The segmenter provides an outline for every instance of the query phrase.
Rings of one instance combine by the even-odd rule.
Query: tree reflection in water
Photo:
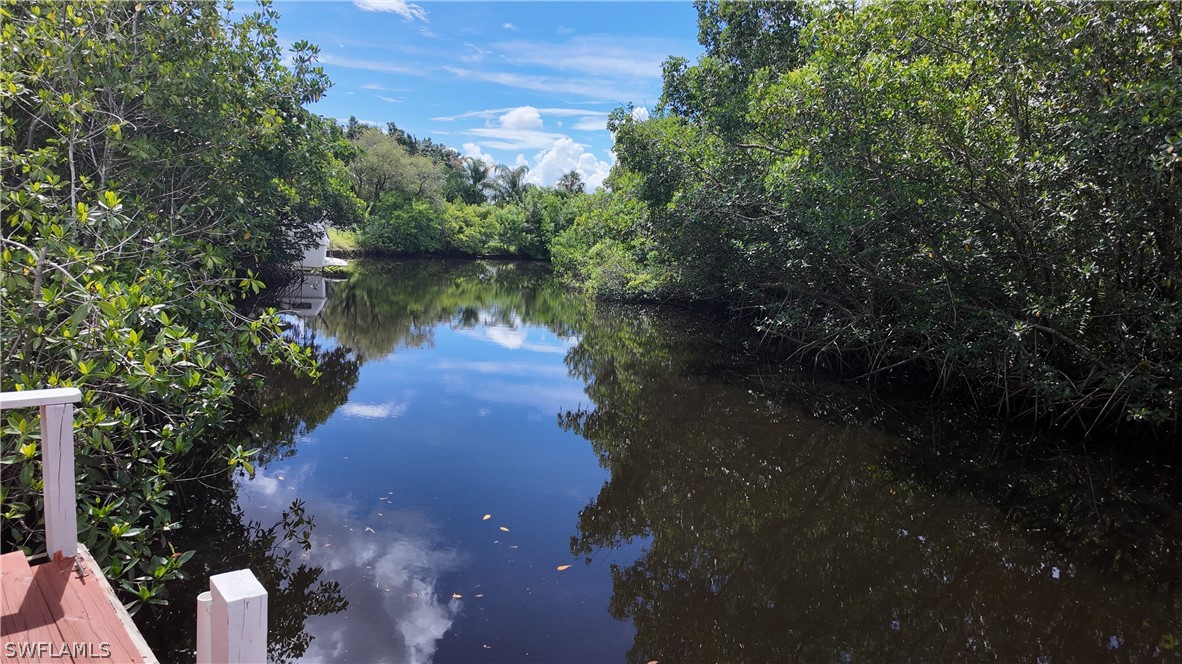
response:
[[[994,431],[941,422],[954,416],[929,414],[928,424],[890,416],[882,404],[865,404],[807,385],[771,400],[751,389],[753,384],[718,372],[739,362],[702,334],[686,334],[687,323],[643,309],[602,307],[566,361],[585,382],[595,408],[561,415],[559,423],[588,439],[612,477],[580,515],[572,552],[587,556],[638,538],[651,538],[642,556],[633,565],[613,568],[612,615],[633,621],[637,633],[628,661],[953,660],[1139,659],[1166,655],[1182,635],[1177,552],[1182,528],[1175,495],[1149,488],[1136,495],[1126,487],[1146,485],[1067,451],[1043,460],[1017,454],[1015,445]],[[901,435],[880,433],[884,425]]]
[[[544,278],[550,271],[544,264],[480,261],[408,260],[404,261],[358,261],[347,280],[330,284],[328,300],[322,312],[310,323],[317,331],[335,338],[340,345],[352,349],[364,362],[380,359],[400,348],[418,348],[432,343],[433,329],[438,323],[447,323],[454,327],[471,328],[480,324],[497,323],[512,326],[520,322],[543,326],[561,337],[568,337],[586,314],[579,298],[574,298],[554,279]]]
[[[339,583],[322,581],[323,568],[294,561],[308,550],[314,523],[299,500],[292,503],[271,527],[247,520],[238,502],[236,481],[222,472],[213,472],[178,482],[182,529],[173,540],[178,550],[193,549],[198,552],[184,567],[186,579],[169,588],[169,605],[148,607],[136,621],[149,627],[142,630],[153,651],[162,661],[192,662],[195,650],[195,608],[197,595],[208,589],[209,576],[248,567],[268,591],[268,657],[274,662],[298,661],[308,648],[312,638],[303,628],[308,617],[336,614],[348,606]],[[323,348],[313,332],[298,326],[296,340],[313,349],[322,371],[318,380],[296,375],[281,366],[263,365],[256,370],[265,378],[255,400],[261,409],[241,422],[242,446],[258,446],[257,466],[290,455],[297,439],[324,422],[347,398],[358,377],[359,361],[343,347]]]

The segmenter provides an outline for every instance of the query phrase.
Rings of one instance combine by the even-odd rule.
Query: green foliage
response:
[[[441,206],[422,199],[409,200],[398,194],[387,192],[374,207],[358,238],[358,246],[362,249],[414,254],[438,252],[444,248],[446,237],[441,221],[442,215]]]
[[[356,138],[350,139],[358,154],[349,166],[354,178],[355,192],[373,205],[379,203],[386,192],[394,192],[405,198],[437,202],[442,200],[445,177],[444,167],[429,157],[422,154],[412,154],[396,135],[386,134],[375,128],[365,127],[356,131]]]
[[[573,223],[554,238],[551,250],[551,259],[557,272],[579,285],[586,292],[605,299],[652,297],[659,294],[666,279],[666,269],[655,254],[652,238],[644,232],[648,224],[648,211],[635,192],[639,178],[629,173],[618,173],[613,178],[611,191],[603,191],[576,199]]]
[[[187,555],[173,552],[167,534],[180,526],[169,510],[177,479],[197,473],[250,470],[252,449],[219,449],[213,434],[227,425],[232,402],[257,355],[309,372],[314,368],[308,352],[281,339],[275,314],[245,315],[234,304],[262,289],[255,265],[292,256],[316,233],[314,223],[326,217],[348,224],[362,213],[341,160],[352,150],[332,124],[302,109],[329,85],[309,44],[296,44],[285,68],[269,6],[231,23],[214,3],[79,4],[5,2],[1,10],[6,57],[0,80],[4,206],[0,259],[3,325],[2,390],[77,385],[84,395],[75,418],[81,538],[133,606],[164,603],[163,582],[179,577]],[[3,544],[33,552],[43,549],[37,427],[33,414],[14,411],[3,416]]]
[[[946,5],[887,2],[854,6],[726,3],[699,4],[701,39],[707,51],[698,64],[668,62],[662,113],[638,123],[626,107],[611,116],[619,160],[615,180],[630,172],[639,179],[628,191],[648,207],[629,227],[649,244],[621,241],[599,254],[613,278],[637,265],[668,264],[674,289],[688,296],[725,299],[745,311],[759,310],[758,326],[795,344],[799,356],[872,375],[905,367],[995,398],[1006,411],[1092,423],[1122,417],[1153,422],[1176,421],[1182,404],[1182,267],[1177,239],[1182,236],[1182,154],[1181,73],[1174,56],[1182,48],[1179,6],[1171,3],[965,3]],[[558,267],[587,279],[594,267],[582,264],[603,236],[586,229],[555,254]]]
[[[403,254],[436,254],[478,256],[510,256],[543,259],[549,258],[551,243],[558,232],[570,225],[573,214],[573,199],[558,190],[531,188],[515,194],[515,201],[498,204],[430,203],[387,193],[373,209],[359,236],[359,247],[369,252]]]

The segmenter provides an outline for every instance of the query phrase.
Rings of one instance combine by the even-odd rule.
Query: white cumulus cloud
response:
[[[487,166],[492,166],[496,164],[496,159],[487,153],[483,152],[479,144],[472,142],[465,142],[462,147],[462,156],[469,157],[482,161]]]
[[[592,191],[602,185],[611,168],[611,162],[599,160],[571,138],[564,136],[555,140],[548,149],[538,153],[534,158],[526,178],[528,182],[539,185],[552,186],[566,173],[572,170],[578,171],[581,175],[588,191]]]
[[[539,129],[543,126],[541,116],[537,108],[530,106],[522,106],[511,110],[500,117],[500,124],[502,128],[524,130]]]

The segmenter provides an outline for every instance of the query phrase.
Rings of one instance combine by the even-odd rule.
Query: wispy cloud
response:
[[[606,131],[606,117],[587,117],[576,121],[571,126],[572,129],[583,131]]]
[[[397,98],[385,96],[377,96],[381,100],[390,103],[400,103],[404,100]]]
[[[519,29],[515,25],[509,22],[502,23],[502,28],[507,30],[516,31]]]
[[[473,50],[475,53],[458,56],[460,60],[467,63],[478,63],[482,61],[485,56],[491,54],[491,51],[483,49],[471,43],[465,43],[464,46]]]
[[[538,113],[543,116],[574,117],[601,117],[606,119],[610,113],[604,111],[574,108],[537,108]],[[468,112],[452,116],[435,117],[431,120],[447,122],[466,119],[481,118],[496,118],[514,110],[514,106],[505,108],[487,109]]]
[[[387,88],[378,84],[368,83],[361,85],[362,90],[363,89],[378,91],[387,91]]]
[[[481,144],[485,147],[502,150],[523,150],[538,149],[548,147],[556,140],[565,136],[560,134],[531,129],[511,129],[500,127],[471,128],[463,133],[481,138]]]
[[[384,61],[348,58],[326,53],[322,53],[319,58],[320,63],[330,65],[377,72],[408,74],[418,76],[425,76],[427,72],[422,68],[403,66]]]
[[[603,79],[581,79],[570,77],[562,77],[520,74],[496,71],[483,71],[447,66],[442,69],[460,78],[493,83],[509,87],[545,92],[560,93],[622,102],[642,99],[646,95],[641,90],[620,85],[618,81]]]
[[[660,40],[623,38],[602,36],[577,36],[561,42],[552,43],[522,40],[498,43],[495,47],[510,63],[536,65],[558,70],[581,72],[598,76],[611,75],[635,78],[660,78],[662,70],[662,64],[671,50],[671,45]]]
[[[569,376],[569,370],[563,365],[557,365],[550,363],[504,362],[444,360],[431,365],[432,370],[470,372],[508,376],[525,376],[564,379]],[[568,348],[555,344],[551,344],[546,347],[551,347],[567,352]],[[528,343],[522,342],[519,347],[525,347]]]
[[[392,13],[403,16],[407,20],[419,20],[426,21],[428,12],[420,6],[403,0],[353,0],[353,4],[364,11]]]

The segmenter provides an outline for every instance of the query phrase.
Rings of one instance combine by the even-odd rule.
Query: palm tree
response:
[[[524,165],[513,168],[503,165],[498,165],[495,170],[496,174],[494,183],[495,191],[495,197],[498,202],[518,201],[526,191],[530,189],[532,185],[525,183],[524,179],[529,169]]]
[[[563,175],[557,183],[557,187],[565,191],[569,194],[583,193],[585,189],[585,185],[579,172],[572,169],[571,171]]]
[[[465,202],[485,202],[488,191],[494,191],[494,185],[489,167],[481,160],[473,157],[464,157],[462,161],[462,171],[464,178],[474,197],[478,197],[480,201],[469,201],[465,196]]]

